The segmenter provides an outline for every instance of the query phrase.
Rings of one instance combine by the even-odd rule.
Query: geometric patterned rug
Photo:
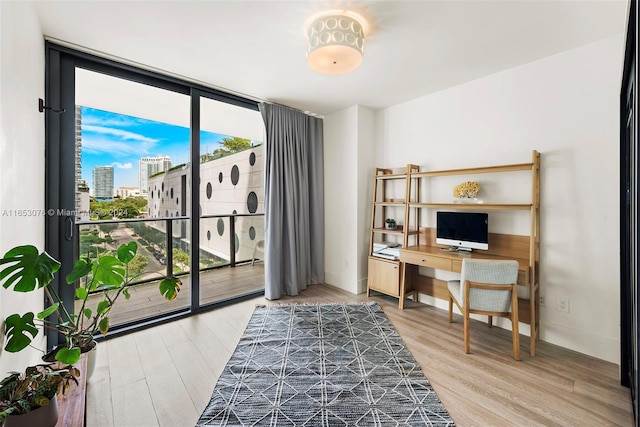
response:
[[[279,305],[256,307],[244,334],[218,380],[209,403],[200,417],[197,426],[386,426],[454,426],[453,422],[418,365],[393,326],[377,303],[359,304]]]

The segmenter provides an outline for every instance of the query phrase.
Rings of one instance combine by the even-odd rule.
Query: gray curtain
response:
[[[323,173],[323,120],[292,109],[262,102],[259,106],[266,128],[265,228],[265,295],[268,300],[279,299],[283,294],[296,295],[310,284],[324,282],[324,228]]]

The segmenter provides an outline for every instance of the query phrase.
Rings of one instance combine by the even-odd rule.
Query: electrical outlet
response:
[[[539,302],[540,306],[545,306],[545,301],[543,296],[540,296]]]
[[[565,297],[558,297],[556,306],[557,310],[562,312],[569,313],[570,311],[570,302],[569,298]]]

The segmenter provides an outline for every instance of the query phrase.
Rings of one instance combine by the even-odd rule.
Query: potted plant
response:
[[[397,226],[395,219],[389,218],[388,217],[385,221],[385,225],[386,229],[394,230],[398,227]]]
[[[4,280],[3,286],[18,292],[28,292],[43,288],[50,305],[40,313],[12,314],[5,319],[7,341],[4,349],[10,352],[18,352],[28,346],[37,335],[39,330],[44,328],[53,329],[65,337],[65,343],[52,351],[51,358],[66,364],[72,364],[78,361],[82,353],[90,350],[96,345],[93,337],[99,333],[105,336],[110,327],[109,312],[121,295],[126,299],[130,298],[129,287],[134,277],[129,276],[129,264],[137,254],[137,243],[132,241],[121,245],[114,254],[107,253],[94,260],[87,257],[80,258],[66,278],[66,283],[71,286],[77,286],[74,297],[82,303],[77,313],[64,306],[58,294],[49,286],[61,264],[45,252],[39,253],[37,248],[31,245],[19,246],[8,251],[0,261],[0,281]],[[167,277],[160,281],[159,290],[166,300],[175,299],[182,283],[179,278]],[[89,298],[95,295],[100,295],[100,300],[95,307],[88,306]]]
[[[26,426],[34,426],[51,427],[55,425],[58,418],[56,394],[65,392],[70,386],[72,382],[78,383],[77,378],[80,374],[75,367],[68,365],[56,366],[47,364],[27,367],[24,372],[12,372],[0,382],[0,422],[4,422],[3,427]]]

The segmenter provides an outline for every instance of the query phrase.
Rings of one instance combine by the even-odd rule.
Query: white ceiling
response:
[[[539,0],[465,1],[284,1],[261,0],[255,1],[62,1],[32,1],[45,36],[194,80],[222,89],[324,115],[357,104],[377,109],[412,99],[624,32],[628,0],[572,1]],[[306,66],[303,24],[312,13],[339,7],[358,12],[368,20],[371,29],[365,40],[365,55],[363,65],[351,74],[339,76],[318,75]]]

